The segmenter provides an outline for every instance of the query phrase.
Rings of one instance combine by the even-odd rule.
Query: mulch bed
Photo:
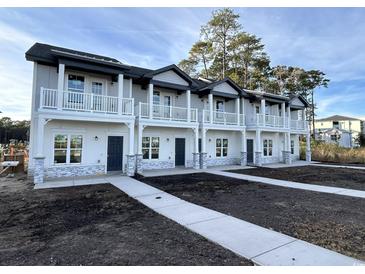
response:
[[[359,163],[344,163],[328,162],[319,162],[314,164],[322,164],[331,165],[346,166],[361,167],[365,167],[365,164]]]
[[[11,179],[0,178],[0,265],[251,265],[251,262],[219,246],[212,243],[172,221],[156,213],[137,202],[110,185],[99,185],[41,190],[32,190],[32,184],[23,177]]]
[[[270,178],[279,179],[303,183],[320,185],[345,188],[365,191],[365,170],[338,168],[315,166],[309,165],[311,166],[306,166],[282,168],[266,168],[262,167],[249,169],[235,170],[230,170],[229,172]]]
[[[232,178],[205,173],[195,173],[197,174],[142,178],[140,180],[183,199],[200,205],[253,223],[312,243],[358,259],[365,260],[365,199],[355,198],[275,186],[240,180]]]

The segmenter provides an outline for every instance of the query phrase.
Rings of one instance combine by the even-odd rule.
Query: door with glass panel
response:
[[[103,98],[102,93],[103,95],[103,85],[101,82],[93,81],[92,82],[92,101],[91,99],[92,105],[92,109],[96,111],[104,111],[103,106],[104,105]]]
[[[216,103],[216,109],[215,118],[215,122],[220,123],[224,123],[224,101],[220,100],[217,100]]]
[[[68,92],[66,97],[64,97],[64,107],[78,110],[82,110],[85,109],[85,100],[84,96],[85,82],[85,78],[82,76],[70,74],[68,76]]]
[[[160,103],[160,92],[156,91],[154,91],[153,94],[153,117],[161,117],[162,115],[162,113]]]
[[[164,109],[164,118],[171,118],[171,96],[164,96],[164,103],[163,101]]]

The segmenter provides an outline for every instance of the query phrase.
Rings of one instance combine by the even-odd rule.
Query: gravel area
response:
[[[346,168],[338,168],[315,166],[310,165],[310,166],[291,167],[283,168],[269,168],[261,167],[249,169],[233,170],[229,170],[229,172],[249,175],[279,179],[303,183],[337,187],[359,190],[365,191],[365,170],[361,170]]]
[[[365,260],[365,199],[342,196],[275,186],[252,182],[205,173],[197,173],[193,174],[158,177],[138,178],[142,181],[188,201],[256,224],[303,240],[361,260]]]
[[[0,178],[0,265],[251,265],[251,262],[221,247],[186,229],[174,222],[156,213],[124,194],[119,190],[111,185],[99,185],[41,190],[33,190],[30,182],[23,177],[10,179]]]

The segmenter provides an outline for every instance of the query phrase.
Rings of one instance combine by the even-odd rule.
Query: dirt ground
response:
[[[356,169],[338,168],[315,166],[309,165],[311,166],[306,166],[282,168],[266,168],[262,167],[249,169],[235,170],[230,170],[229,172],[272,178],[293,181],[303,183],[337,187],[361,190],[365,190],[365,170]]]
[[[257,183],[204,173],[146,178],[140,178],[140,180],[166,191],[183,199],[256,224],[312,243],[358,259],[365,260],[365,199],[355,198],[275,186]]]
[[[217,245],[210,242],[140,204],[110,185],[99,185],[41,190],[33,190],[31,183],[23,178],[11,179],[0,178],[0,265],[250,265],[250,262]]]

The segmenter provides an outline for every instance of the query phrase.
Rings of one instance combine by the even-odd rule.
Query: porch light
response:
[[[96,141],[98,141],[98,136],[95,136],[94,139]]]
[[[211,142],[212,141],[209,137],[209,142]]]
[[[166,138],[166,141],[169,142],[169,138]]]

